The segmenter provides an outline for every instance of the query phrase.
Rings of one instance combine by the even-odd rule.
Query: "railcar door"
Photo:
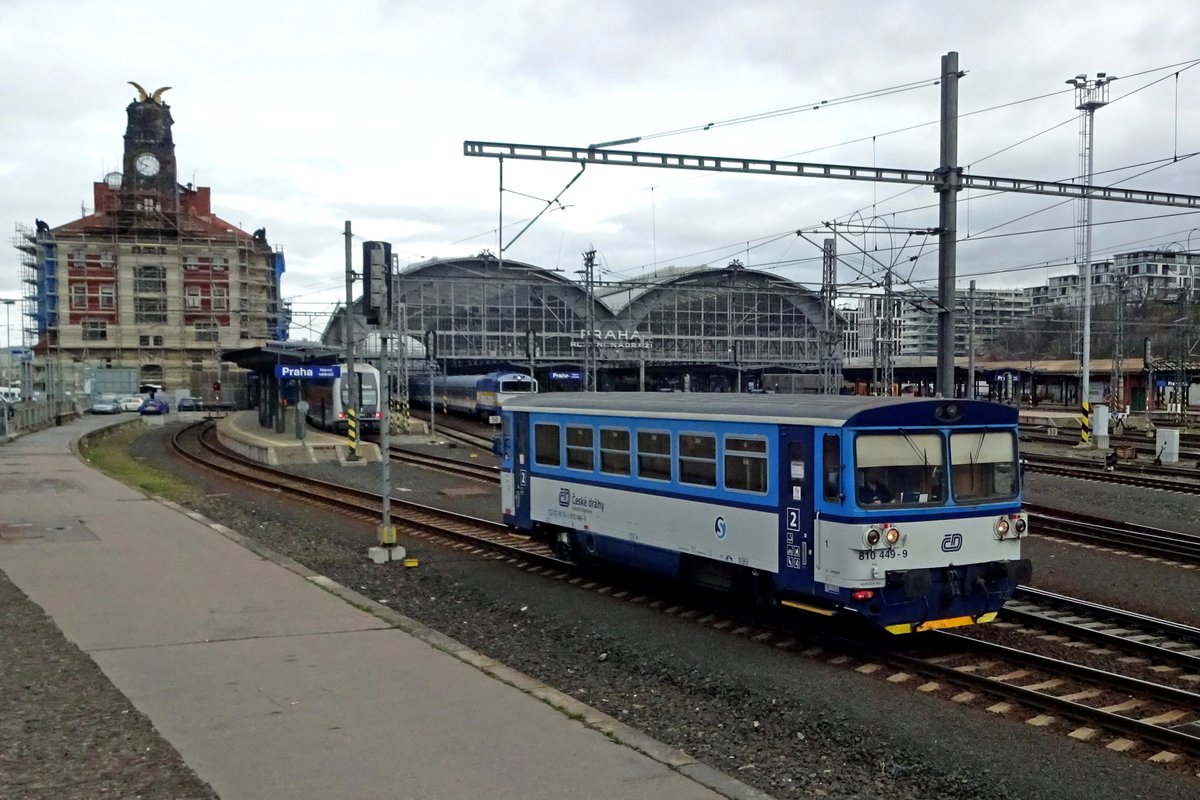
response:
[[[530,465],[531,464],[529,413],[513,413],[504,415],[504,419],[509,422],[508,429],[504,434],[504,446],[511,460],[509,469],[504,472],[512,476],[511,496],[513,505],[508,504],[508,495],[505,493],[505,508],[512,508],[516,523],[522,527],[530,526]]]
[[[813,565],[814,493],[820,487],[819,474],[813,453],[812,428],[786,427],[781,429],[780,510],[780,574],[776,589],[786,592],[810,592],[812,587]]]

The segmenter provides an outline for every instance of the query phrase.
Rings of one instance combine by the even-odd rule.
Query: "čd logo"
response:
[[[963,539],[961,534],[957,533],[952,533],[944,536],[941,543],[941,550],[945,552],[954,552],[960,550],[963,544]]]

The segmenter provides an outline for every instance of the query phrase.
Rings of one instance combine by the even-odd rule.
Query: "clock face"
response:
[[[151,177],[157,174],[159,170],[159,161],[152,153],[143,153],[138,155],[135,161],[135,168],[140,175],[147,177]]]

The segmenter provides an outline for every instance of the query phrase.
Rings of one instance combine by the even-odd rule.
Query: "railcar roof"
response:
[[[982,413],[981,423],[1016,423],[1016,409],[982,401],[949,400],[940,398],[908,398],[829,395],[700,393],[574,392],[552,392],[514,398],[504,403],[504,410],[674,418],[737,419],[788,424],[811,424],[841,426],[864,412],[895,410],[899,416],[910,420],[926,416],[932,418],[934,410],[948,403],[956,403],[970,411]],[[867,413],[868,418],[879,419],[879,415]]]

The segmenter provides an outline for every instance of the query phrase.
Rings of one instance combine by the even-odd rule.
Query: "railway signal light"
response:
[[[216,392],[220,391],[221,387],[221,383],[219,381],[215,381],[214,383],[213,381],[212,388],[214,392]]]
[[[377,325],[389,323],[393,291],[391,277],[392,256],[390,242],[366,241],[363,245],[363,309],[367,324]]]

